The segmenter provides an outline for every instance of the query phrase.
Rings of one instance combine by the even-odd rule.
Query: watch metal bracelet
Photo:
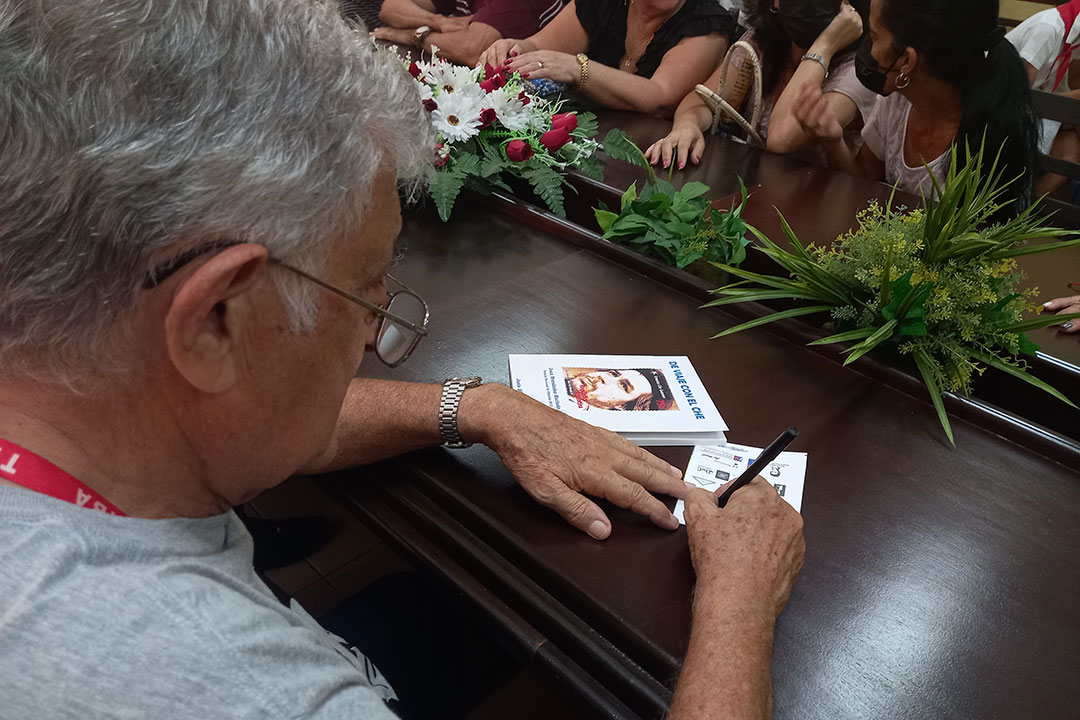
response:
[[[801,61],[806,61],[808,60],[816,62],[821,66],[825,74],[826,78],[829,76],[829,67],[822,55],[815,53],[810,53],[808,52],[802,56]]]
[[[460,435],[458,427],[458,415],[461,399],[466,389],[480,385],[482,381],[478,376],[470,378],[447,378],[444,383],[440,403],[438,419],[439,432],[442,439],[444,447],[455,449],[471,447],[472,443],[464,442]]]

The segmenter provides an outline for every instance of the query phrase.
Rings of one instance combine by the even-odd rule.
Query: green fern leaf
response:
[[[564,180],[558,172],[544,165],[537,164],[525,167],[522,171],[522,175],[530,184],[539,197],[544,201],[554,214],[560,217],[565,217],[563,184]]]

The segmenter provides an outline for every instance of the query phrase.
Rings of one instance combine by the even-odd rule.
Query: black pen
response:
[[[757,476],[759,468],[774,461],[777,457],[790,443],[798,434],[798,430],[794,427],[789,427],[759,455],[740,476],[719,491],[718,504],[722,509],[733,493],[753,480]]]

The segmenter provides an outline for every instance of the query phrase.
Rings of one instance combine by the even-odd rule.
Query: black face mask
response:
[[[840,3],[835,0],[781,0],[778,16],[781,27],[792,42],[797,46],[804,49],[809,48],[837,14]]]
[[[888,68],[882,69],[872,55],[872,43],[871,36],[866,35],[856,54],[855,63],[856,75],[860,81],[866,88],[879,95],[884,96],[889,95],[885,91],[885,85],[887,81],[887,74],[893,70],[899,58],[892,63]]]

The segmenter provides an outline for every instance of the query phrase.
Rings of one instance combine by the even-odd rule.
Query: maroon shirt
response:
[[[454,16],[473,15],[473,21],[487,24],[495,28],[503,38],[521,39],[531,36],[555,17],[564,4],[564,0],[432,0],[438,14]]]

